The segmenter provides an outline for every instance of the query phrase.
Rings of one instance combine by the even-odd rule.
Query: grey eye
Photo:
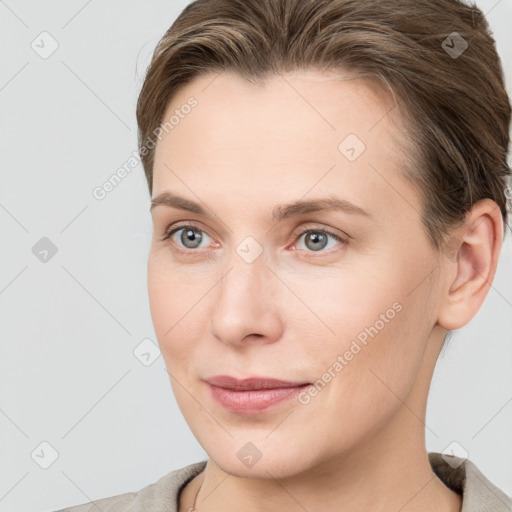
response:
[[[305,234],[304,242],[306,246],[310,249],[315,251],[323,249],[327,245],[328,237],[325,233],[312,231]]]
[[[309,229],[304,231],[298,236],[299,244],[302,239],[305,241],[301,242],[305,245],[305,250],[312,252],[319,252],[326,248],[328,244],[329,238],[335,242],[328,248],[334,248],[337,243],[342,243],[343,242],[341,238],[333,233],[322,229]]]
[[[183,246],[189,249],[195,249],[200,245],[203,238],[201,231],[195,228],[189,227],[183,227],[179,229],[178,228],[177,232],[181,231],[180,240]]]

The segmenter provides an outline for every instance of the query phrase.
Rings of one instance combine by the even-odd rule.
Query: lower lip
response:
[[[310,384],[293,387],[239,391],[231,390],[208,384],[215,400],[227,410],[238,413],[253,414],[261,412],[285,401],[294,398],[305,388]]]

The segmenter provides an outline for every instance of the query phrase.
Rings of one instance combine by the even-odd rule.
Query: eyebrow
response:
[[[292,217],[310,213],[333,210],[345,212],[349,214],[356,214],[371,218],[370,214],[358,206],[344,199],[331,196],[329,197],[310,200],[301,200],[286,204],[277,206],[273,209],[272,218],[275,221],[280,221]],[[158,206],[164,206],[183,210],[203,216],[208,218],[213,216],[207,213],[205,209],[199,204],[189,199],[183,198],[170,192],[164,192],[152,199],[150,210]]]

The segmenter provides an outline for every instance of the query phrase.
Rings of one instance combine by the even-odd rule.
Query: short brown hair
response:
[[[150,148],[148,142],[161,124],[167,105],[178,89],[203,73],[231,71],[255,83],[280,72],[305,69],[348,70],[377,81],[391,93],[407,126],[403,146],[410,148],[405,176],[418,186],[423,198],[422,220],[433,247],[440,249],[448,229],[463,220],[474,203],[483,198],[491,198],[499,206],[506,226],[507,210],[506,187],[510,169],[507,163],[511,106],[504,85],[503,70],[487,20],[475,4],[467,5],[458,0],[197,0],[186,7],[158,43],[147,71],[137,104],[137,119],[139,130],[139,149],[151,195],[155,144]]]

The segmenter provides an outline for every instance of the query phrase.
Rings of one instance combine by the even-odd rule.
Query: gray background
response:
[[[103,183],[137,151],[135,105],[143,74],[155,44],[187,2],[171,1],[35,1],[0,0],[1,59],[0,64],[0,152],[2,179],[0,190],[1,245],[0,278],[1,333],[0,364],[0,512],[47,511],[141,488],[172,470],[206,458],[177,407],[161,355],[146,367],[132,351],[146,338],[156,342],[147,299],[146,266],[151,234],[149,195],[140,164],[102,201],[93,198],[92,190]],[[455,440],[455,453],[466,450],[471,460],[499,487],[512,496],[512,246],[509,232],[496,278],[484,305],[473,321],[454,335],[449,349],[441,356],[433,381],[428,410],[426,435],[428,451],[442,451]],[[510,0],[482,0],[477,3],[487,13],[504,63],[508,90],[512,92],[512,6]],[[45,264],[31,250],[45,236],[58,248]],[[59,45],[52,55],[44,59],[30,46],[35,39],[40,51],[51,49],[51,41],[37,36],[46,30]],[[59,456],[47,469],[52,453],[43,440],[55,449]]]

